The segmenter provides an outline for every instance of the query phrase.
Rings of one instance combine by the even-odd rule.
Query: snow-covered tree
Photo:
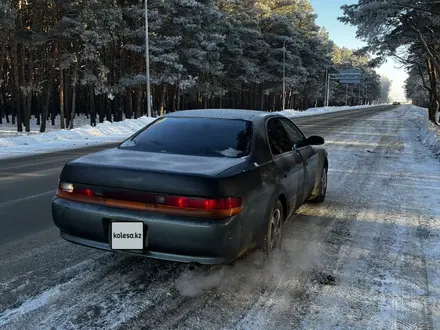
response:
[[[405,94],[407,98],[412,100],[413,104],[424,107],[429,105],[429,88],[425,87],[428,76],[422,77],[416,68],[411,68],[408,73],[408,77],[405,82]]]
[[[390,101],[390,94],[392,81],[387,77],[386,76],[382,76],[381,79],[381,92],[379,101],[382,103],[389,103]]]
[[[437,77],[440,73],[440,46],[438,42],[440,35],[440,2],[429,0],[402,0],[398,1],[382,0],[362,0],[356,4],[343,6],[344,16],[339,19],[343,22],[357,26],[357,35],[368,43],[368,48],[381,57],[390,56],[395,56],[410,67],[423,65],[419,61],[424,62],[425,71],[422,75],[427,74],[429,79],[429,119],[438,124],[438,114],[440,106]],[[414,53],[422,56],[415,61],[411,58]]]

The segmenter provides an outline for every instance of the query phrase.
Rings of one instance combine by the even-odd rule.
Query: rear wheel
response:
[[[283,235],[284,225],[284,215],[283,206],[281,202],[277,200],[269,214],[268,225],[264,238],[262,250],[264,253],[266,259],[268,259],[272,256],[274,252],[281,250],[282,246]]]
[[[327,186],[327,173],[328,171],[327,167],[324,167],[322,171],[321,177],[319,185],[319,191],[318,195],[314,198],[310,200],[312,202],[319,203],[324,201],[326,196]]]

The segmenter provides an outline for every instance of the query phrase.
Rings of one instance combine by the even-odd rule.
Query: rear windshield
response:
[[[252,125],[251,121],[223,119],[184,117],[166,117],[158,120],[135,136],[131,139],[120,145],[120,148],[149,152],[202,156],[239,158],[248,155],[250,151],[252,135]]]

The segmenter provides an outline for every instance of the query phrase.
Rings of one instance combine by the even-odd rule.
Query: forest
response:
[[[364,78],[360,85],[341,85],[336,81],[331,82],[329,106],[365,104],[380,100],[386,103],[390,83],[386,77],[380,77],[374,70],[378,63],[370,54],[339,47],[331,41],[324,27],[318,26],[313,8],[308,0],[275,1],[269,0],[149,0],[148,5],[148,35],[151,94],[153,116],[184,109],[207,108],[236,108],[275,111],[282,110],[282,88],[284,79],[286,86],[286,109],[304,110],[310,107],[324,106],[325,73],[336,73],[343,68],[359,68]],[[72,1],[50,0],[0,0],[0,125],[3,121],[16,123],[18,131],[29,131],[31,117],[37,118],[41,133],[60,116],[62,128],[73,128],[73,117],[79,114],[86,114],[92,126],[104,121],[116,121],[143,116],[147,111],[145,2],[134,0],[76,0]]]

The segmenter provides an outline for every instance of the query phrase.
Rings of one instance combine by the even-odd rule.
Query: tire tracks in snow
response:
[[[163,262],[149,261],[131,257],[109,255],[106,253],[96,260],[86,263],[81,267],[76,267],[75,275],[67,281],[53,286],[21,304],[19,307],[9,309],[0,315],[0,325],[8,324],[14,328],[26,329],[43,328],[50,328],[56,326],[64,329],[101,328],[117,328],[128,319],[133,317],[147,306],[158,301],[158,296],[166,296],[166,291],[155,290],[155,283],[170,282],[170,278],[179,274],[179,269],[182,265]],[[28,308],[28,306],[36,306],[36,308]]]
[[[353,224],[352,219],[362,218],[368,203],[366,199],[359,195],[359,187],[371,186],[370,174],[366,170],[364,174],[353,176],[353,172],[366,166],[362,164],[363,159],[346,157],[345,171],[329,178],[329,187],[327,201],[319,207],[308,205],[303,206],[291,220],[290,225],[291,229],[285,237],[294,235],[297,239],[285,244],[290,246],[288,253],[290,259],[281,279],[282,285],[278,285],[277,289],[281,286],[281,297],[277,297],[279,304],[273,302],[270,298],[277,290],[275,289],[262,296],[252,310],[235,326],[241,329],[290,328],[298,329],[303,326],[303,319],[310,311],[311,299],[323,289],[323,285],[314,279],[319,278],[322,273],[332,275],[337,267],[338,257],[343,251],[344,245],[351,241],[350,230]],[[332,140],[344,141],[349,132],[354,135],[363,128],[355,126],[347,130],[342,134],[331,135]],[[331,146],[329,152],[329,170],[341,168],[333,162]],[[298,250],[298,236],[303,238],[299,240],[305,241],[306,248]],[[300,219],[304,219],[304,229],[297,231],[301,225]],[[298,260],[302,260],[303,264],[298,268]],[[375,137],[369,136],[370,142],[374,142]],[[375,162],[370,162],[369,166],[375,166]],[[310,254],[309,249],[315,251]],[[341,206],[349,209],[340,209]],[[349,152],[353,152],[352,147]]]
[[[344,247],[345,255],[341,253],[340,266],[336,271],[341,277],[341,285],[335,288],[329,287],[313,300],[314,310],[324,305],[333,306],[318,315],[309,314],[304,322],[312,328],[329,329],[342,328],[427,329],[434,329],[432,322],[431,309],[426,300],[429,293],[429,285],[424,274],[427,268],[423,261],[422,244],[413,242],[418,240],[419,220],[421,216],[421,211],[413,213],[417,208],[413,197],[420,192],[408,190],[400,192],[389,183],[397,180],[406,181],[401,172],[402,162],[380,156],[385,153],[407,158],[405,162],[408,167],[408,155],[412,149],[406,145],[403,149],[400,122],[387,121],[390,130],[395,132],[394,136],[385,136],[380,139],[378,146],[370,156],[377,158],[365,163],[368,166],[374,165],[372,169],[390,173],[389,178],[382,177],[374,182],[377,186],[371,185],[363,190],[369,201],[365,216],[356,219],[356,225],[351,228],[352,242]],[[385,120],[391,114],[383,114]],[[380,189],[381,193],[375,193]]]

